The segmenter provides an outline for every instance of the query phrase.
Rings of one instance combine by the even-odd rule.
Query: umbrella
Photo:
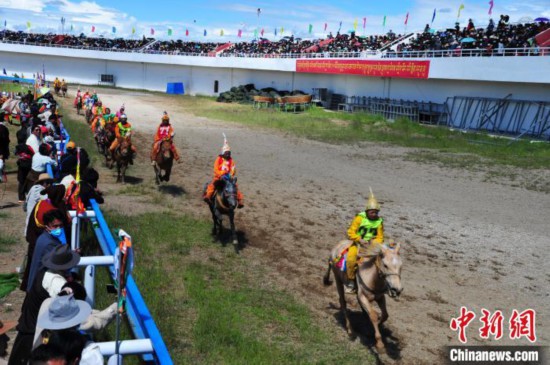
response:
[[[470,37],[466,37],[468,38],[463,38],[461,41],[461,43],[470,43],[475,42],[475,39],[474,39]]]
[[[536,22],[550,22],[550,19],[545,17],[540,17],[533,20]]]

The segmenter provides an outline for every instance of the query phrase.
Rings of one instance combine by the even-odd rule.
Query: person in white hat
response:
[[[214,176],[212,181],[208,185],[204,194],[203,198],[207,203],[211,200],[215,190],[215,182],[220,179],[225,175],[227,175],[232,178],[236,175],[236,166],[231,156],[231,150],[226,137],[224,133],[224,143],[221,150],[221,154],[216,158],[214,165]],[[236,185],[237,189],[237,194],[238,208],[244,207],[243,200],[244,199],[243,195]]]

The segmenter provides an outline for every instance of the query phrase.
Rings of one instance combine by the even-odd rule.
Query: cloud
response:
[[[441,13],[451,13],[452,10],[449,8],[441,8],[443,9],[438,9],[438,12]]]

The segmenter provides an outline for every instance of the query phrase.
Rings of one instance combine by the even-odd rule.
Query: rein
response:
[[[357,274],[357,278],[360,284],[369,292],[370,292],[375,295],[382,294],[386,293],[389,289],[390,287],[388,283],[387,278],[389,276],[395,275],[399,277],[400,279],[400,274],[391,272],[385,272],[382,268],[380,262],[380,255],[378,255],[375,260],[374,264],[377,270],[378,276],[384,280],[384,288],[380,291],[376,291],[368,287],[366,283],[362,280],[361,275]]]

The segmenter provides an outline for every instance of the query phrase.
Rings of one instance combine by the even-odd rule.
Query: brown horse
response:
[[[116,162],[117,168],[117,182],[125,183],[125,173],[129,163],[132,159],[132,145],[130,137],[123,137],[120,143],[117,147],[113,153],[113,160],[111,160],[109,168],[112,168],[114,162]]]
[[[171,139],[163,139],[160,144],[160,150],[156,155],[154,161],[153,167],[154,167],[156,183],[158,185],[162,181],[169,182],[174,158],[172,150],[172,143],[173,143]],[[165,171],[163,176],[162,171]]]
[[[370,243],[364,254],[360,249],[360,258],[358,265],[356,279],[357,295],[358,301],[363,310],[368,314],[375,331],[376,348],[380,351],[384,351],[384,345],[380,331],[378,327],[388,319],[388,313],[386,308],[385,293],[394,298],[398,298],[403,289],[401,282],[401,271],[402,261],[399,253],[401,244],[390,242],[390,244],[376,244]],[[330,272],[334,273],[340,304],[340,309],[343,313],[345,318],[345,327],[351,339],[355,337],[347,311],[344,289],[343,285],[346,280],[346,272],[335,266],[343,251],[351,245],[351,241],[345,240],[340,242],[331,252],[328,269],[324,277],[324,285],[330,285]],[[374,305],[376,301],[381,313],[379,317]]]

